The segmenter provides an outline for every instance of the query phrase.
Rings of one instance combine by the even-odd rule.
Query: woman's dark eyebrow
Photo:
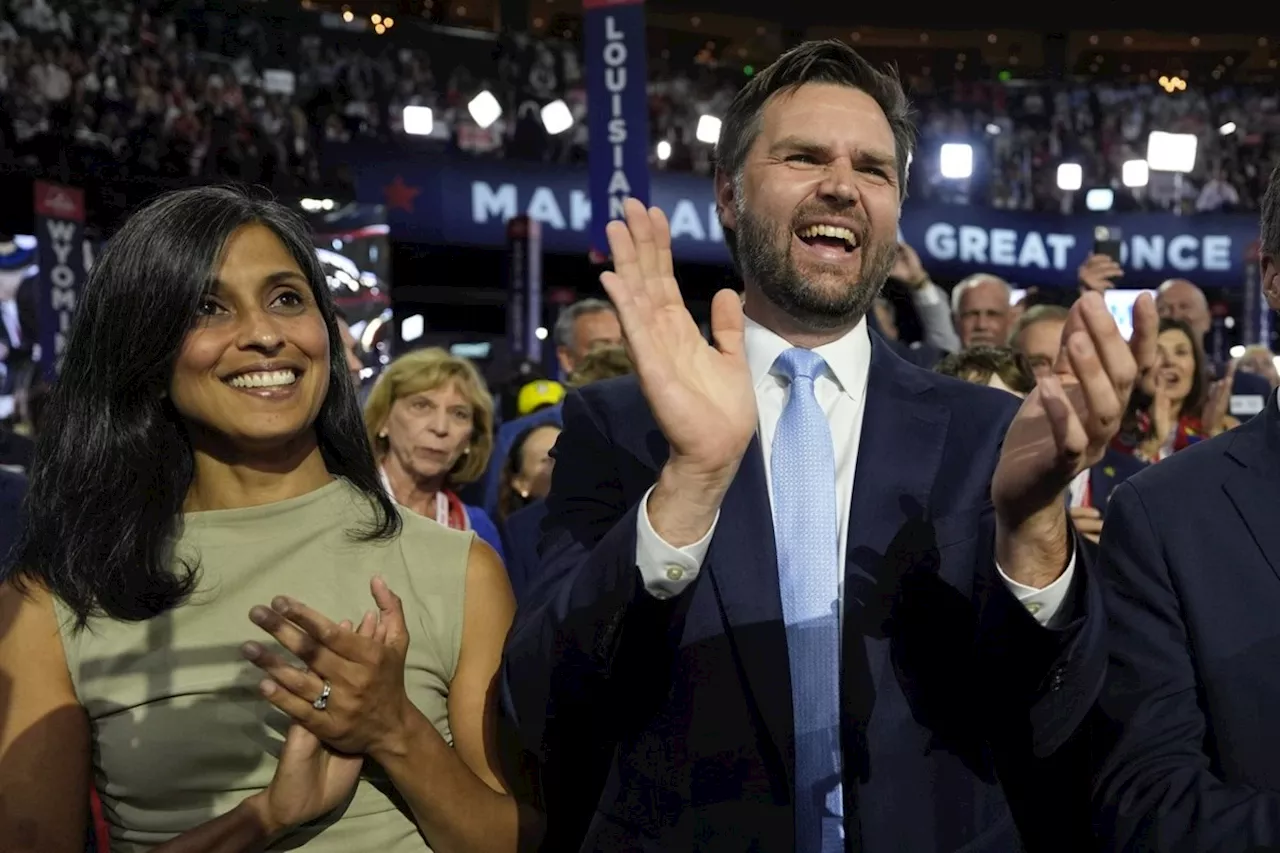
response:
[[[295,270],[281,270],[272,273],[265,277],[264,283],[268,285],[274,285],[289,282],[294,282],[309,286],[309,280],[301,273]],[[212,294],[226,288],[225,283],[220,279],[215,277],[212,281],[209,290]]]

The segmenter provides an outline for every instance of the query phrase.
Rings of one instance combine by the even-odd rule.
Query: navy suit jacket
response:
[[[1019,402],[1013,395],[934,374],[902,361],[875,335],[852,505],[843,600],[842,739],[849,833],[866,853],[957,850],[1081,849],[1080,832],[1087,832],[1088,783],[1057,764],[1061,749],[1093,703],[1101,683],[1103,618],[1087,559],[1078,560],[1076,619],[1062,632],[1042,629],[1004,587],[994,567],[994,517],[988,493],[1002,438]],[[542,543],[543,575],[519,610],[503,658],[503,701],[518,730],[525,764],[543,768],[543,797],[566,797],[557,762],[605,758],[606,780],[580,847],[585,851],[768,851],[794,851],[792,698],[771,515],[759,442],[754,439],[725,500],[703,569],[684,593],[662,602],[645,592],[635,562],[637,510],[669,451],[633,377],[591,385],[568,397]],[[584,759],[581,743],[605,745]]]
[[[1111,746],[1096,779],[1101,835],[1114,850],[1189,851],[1280,850],[1280,624],[1280,414],[1273,394],[1261,414],[1242,426],[1158,462],[1120,486],[1113,492],[1101,544],[1100,574],[1110,625],[1111,658],[1100,708]]]
[[[1147,464],[1130,455],[1109,447],[1104,454],[1102,460],[1091,468],[1090,479],[1090,491],[1093,505],[1101,511],[1105,511],[1109,498],[1115,487],[1145,468]]]
[[[511,514],[503,525],[505,548],[506,566],[517,603],[523,602],[540,571],[540,560],[538,550],[542,524],[547,514],[545,501],[536,501]]]

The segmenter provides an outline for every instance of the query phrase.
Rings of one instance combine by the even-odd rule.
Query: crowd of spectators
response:
[[[912,188],[924,196],[945,201],[966,199],[1014,210],[1055,210],[1064,207],[1064,194],[1057,189],[1056,166],[1066,160],[1082,165],[1085,187],[1110,187],[1116,191],[1118,208],[1189,213],[1257,209],[1269,174],[1280,156],[1280,98],[1274,88],[1222,87],[1207,92],[1192,88],[1168,94],[1155,83],[1122,85],[1096,81],[1089,84],[1039,84],[1019,82],[958,85],[914,99],[920,115],[922,169]],[[1124,161],[1145,159],[1148,134],[1155,130],[1198,135],[1196,170],[1175,180],[1171,173],[1153,173],[1146,188],[1126,188],[1120,180]],[[972,143],[976,150],[974,178],[966,183],[940,179],[936,156],[942,142]]]
[[[209,0],[0,0],[0,165],[90,174],[100,181],[140,178],[244,180],[288,191],[309,187],[349,185],[342,157],[326,157],[333,143],[407,144],[402,118],[405,105],[429,106],[434,113],[431,137],[413,143],[475,155],[582,164],[587,154],[586,96],[578,50],[568,42],[522,36],[469,38],[406,21],[382,35],[284,0],[230,4]],[[1165,93],[1153,84],[1009,81],[973,83],[910,79],[922,141],[912,171],[912,195],[933,200],[1023,210],[1059,210],[1072,203],[1056,186],[1056,165],[1068,159],[1083,166],[1086,186],[1112,186],[1120,209],[1173,210],[1185,213],[1256,208],[1266,178],[1280,151],[1280,100],[1274,90],[1230,88]],[[743,68],[660,55],[650,61],[651,134],[669,156],[654,167],[708,173],[713,150],[693,137],[699,116],[721,114],[743,78]],[[1119,180],[1123,161],[1145,157],[1146,135],[1154,129],[1196,133],[1201,139],[1196,171],[1177,180],[1157,173],[1143,189],[1125,188]],[[974,176],[968,181],[941,180],[936,156],[942,142],[968,141],[976,151]],[[552,138],[541,127],[538,106],[563,97],[576,119],[571,130]],[[483,129],[472,120],[466,103],[483,88],[494,92],[505,106],[503,118]]]

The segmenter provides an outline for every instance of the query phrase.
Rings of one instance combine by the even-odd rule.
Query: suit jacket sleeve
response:
[[[1138,491],[1126,482],[1115,489],[1109,503],[1100,560],[1109,620],[1111,654],[1104,693],[1100,705],[1108,748],[1096,777],[1094,795],[1099,814],[1100,835],[1112,850],[1242,851],[1280,847],[1280,793],[1227,785],[1213,773],[1203,747],[1207,724],[1198,702],[1196,665],[1189,652],[1187,630],[1180,614],[1179,596],[1164,555],[1164,550]]]
[[[634,497],[624,490],[620,461],[640,465],[612,446],[601,419],[582,396],[573,393],[564,404],[564,430],[555,448],[556,463],[541,544],[541,570],[518,611],[503,658],[504,701],[518,728],[523,747],[541,758],[548,729],[563,730],[570,718],[587,728],[582,735],[600,740],[612,739],[630,715],[627,711],[652,683],[644,676],[664,664],[671,618],[681,600],[660,601],[644,591],[636,564],[637,503],[649,483],[641,483]]]
[[[982,536],[989,548],[978,551],[974,576],[978,585],[975,591],[979,608],[978,649],[986,679],[983,686],[992,710],[991,720],[1005,746],[1030,760],[1049,757],[1070,740],[1095,704],[1101,689],[1106,663],[1105,632],[1106,620],[1096,576],[1095,552],[1076,534],[1072,549],[1074,567],[1068,593],[1050,627],[1042,626],[1019,600],[995,566],[995,512],[989,505],[983,519]],[[1011,406],[998,434],[1006,433],[1018,407]]]

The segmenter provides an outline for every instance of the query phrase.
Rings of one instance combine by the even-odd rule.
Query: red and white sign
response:
[[[35,215],[56,219],[71,220],[82,224],[85,220],[84,190],[38,181],[35,184]]]

